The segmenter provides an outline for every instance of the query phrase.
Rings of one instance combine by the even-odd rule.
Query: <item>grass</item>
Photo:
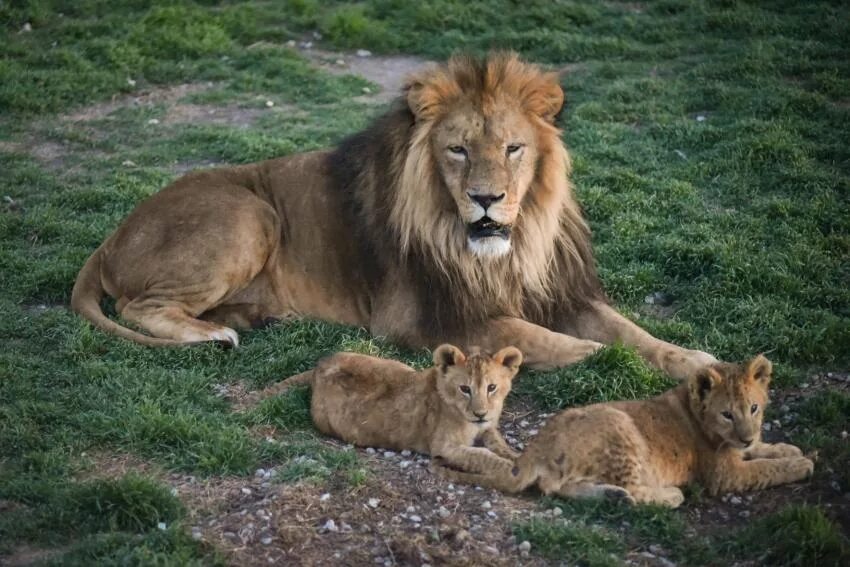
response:
[[[238,415],[216,393],[216,386],[241,383],[257,388],[309,367],[325,354],[344,349],[399,358],[422,367],[429,357],[369,337],[362,330],[305,321],[242,334],[242,347],[231,353],[212,348],[148,350],[95,331],[66,309],[72,282],[83,261],[137,203],[175,178],[175,170],[207,163],[242,163],[330,145],[366,124],[379,109],[358,100],[366,80],[318,72],[285,42],[318,30],[330,46],[443,58],[455,49],[515,48],[534,61],[563,69],[567,103],[563,134],[574,156],[576,190],[591,223],[600,273],[611,299],[623,312],[659,337],[737,361],[765,351],[776,364],[778,388],[789,387],[814,370],[847,370],[850,359],[850,111],[850,48],[846,41],[850,12],[843,2],[661,0],[656,2],[401,2],[397,0],[248,2],[37,1],[0,3],[0,274],[0,500],[15,505],[0,518],[0,553],[22,544],[70,547],[55,561],[64,564],[183,564],[216,562],[215,554],[186,537],[177,502],[156,482],[135,477],[81,482],[81,454],[90,450],[126,452],[170,468],[202,475],[244,475],[270,462],[280,466],[285,481],[362,483],[367,474],[354,453],[325,445],[308,424],[308,395],[301,389]],[[693,546],[677,547],[687,526],[680,514],[643,509],[581,508],[561,502],[571,523],[553,528],[542,520],[517,529],[540,551],[586,564],[619,561],[624,552],[658,542],[687,563],[711,565],[735,557],[777,562],[793,543],[802,563],[839,557],[835,527],[819,508],[794,508],[753,524],[752,533],[783,533],[783,538],[762,538],[756,558],[724,532]],[[515,391],[543,412],[578,403],[653,395],[671,384],[627,349],[615,346],[570,369],[521,376]],[[793,441],[821,453],[817,476],[832,467],[847,492],[848,453],[838,434],[848,427],[847,395],[830,393],[808,398],[799,409],[800,428]],[[253,116],[248,126],[168,121],[168,104],[118,106],[82,124],[60,118],[85,106],[176,83],[196,85],[181,102]],[[667,314],[644,305],[644,297],[659,290],[675,299]],[[276,428],[275,444],[255,433],[266,426]]]

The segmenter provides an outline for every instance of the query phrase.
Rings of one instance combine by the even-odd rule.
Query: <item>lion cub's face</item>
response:
[[[458,348],[451,345],[443,345],[434,350],[434,363],[438,372],[437,384],[440,396],[446,405],[453,408],[468,421],[483,426],[493,426],[500,416],[504,400],[511,388],[512,379],[517,373],[522,360],[521,352],[513,347],[506,347],[491,356],[476,352],[472,353],[467,357]]]
[[[530,122],[518,108],[505,102],[485,113],[468,102],[449,113],[435,128],[432,148],[444,183],[455,202],[462,221],[466,224],[470,251],[482,256],[501,256],[510,250],[511,229],[516,220],[520,205],[533,180],[537,155],[534,130]]]
[[[721,363],[709,366],[691,379],[689,384],[691,407],[700,420],[704,431],[710,436],[719,438],[730,446],[743,449],[760,440],[764,409],[768,401],[768,387],[772,370],[771,361],[760,355],[748,363],[741,365]]]

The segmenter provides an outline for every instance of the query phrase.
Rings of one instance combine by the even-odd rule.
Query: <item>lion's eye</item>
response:
[[[727,411],[725,411],[721,413],[722,416],[728,420],[732,421],[735,419],[734,418],[731,412]]]
[[[466,157],[467,153],[466,149],[462,146],[458,145],[453,145],[448,147],[448,151],[455,156]]]
[[[459,387],[461,392],[465,395],[469,396],[471,394],[471,390],[469,386],[465,385],[463,385]]]
[[[492,393],[496,391],[497,388],[495,384],[491,384],[489,385],[488,386],[488,393]]]
[[[758,411],[759,407],[758,404],[753,404],[750,409],[751,410],[751,414],[755,415]]]
[[[506,152],[508,156],[512,156],[517,154],[522,148],[522,144],[512,144],[507,146]]]

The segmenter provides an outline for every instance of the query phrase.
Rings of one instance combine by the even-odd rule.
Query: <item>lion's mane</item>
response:
[[[447,64],[433,67],[411,77],[390,111],[374,121],[369,128],[343,141],[330,156],[328,164],[337,189],[346,201],[371,286],[375,289],[398,282],[411,282],[419,302],[421,328],[429,335],[441,340],[466,334],[489,317],[516,316],[552,328],[565,324],[572,313],[589,301],[603,298],[590,245],[590,233],[568,179],[571,168],[569,155],[560,138],[560,130],[536,112],[552,93],[553,78],[509,53],[497,53],[483,60],[455,55]],[[536,131],[539,157],[532,185],[523,201],[513,231],[511,252],[500,258],[478,258],[467,249],[465,226],[447,189],[443,187],[429,142],[432,129],[461,96],[475,100],[482,108],[506,97],[520,101]],[[417,113],[411,111],[410,92],[417,91]]]

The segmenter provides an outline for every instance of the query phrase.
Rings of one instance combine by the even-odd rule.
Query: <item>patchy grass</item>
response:
[[[574,156],[576,190],[592,225],[600,273],[613,303],[659,337],[737,361],[765,351],[776,364],[779,389],[792,387],[811,371],[848,369],[850,359],[850,121],[850,46],[846,43],[850,13],[845,3],[666,0],[658,2],[401,2],[396,0],[170,3],[43,0],[0,4],[0,274],[0,505],[0,553],[23,543],[55,546],[75,542],[56,563],[187,564],[216,562],[215,553],[187,537],[180,507],[164,486],[134,476],[84,483],[78,479],[81,454],[92,449],[123,451],[189,475],[244,475],[273,462],[284,482],[304,480],[357,490],[369,474],[355,452],[324,442],[308,424],[308,393],[298,389],[239,415],[217,394],[221,386],[244,384],[258,388],[308,368],[331,351],[350,350],[399,358],[421,368],[430,358],[369,337],[364,331],[303,320],[243,334],[241,349],[228,353],[213,347],[149,350],[97,332],[66,310],[73,279],[86,257],[141,200],[196,164],[241,163],[327,146],[363,126],[377,110],[362,100],[364,79],[320,73],[284,42],[317,30],[331,46],[444,57],[456,49],[514,48],[536,61],[562,70],[567,99],[563,134]],[[560,503],[571,523],[552,526],[539,519],[516,528],[538,551],[578,562],[605,564],[654,543],[688,564],[796,557],[798,562],[827,564],[845,551],[826,508],[794,508],[754,523],[745,534],[784,534],[758,539],[758,558],[724,532],[696,537],[680,512]],[[580,403],[653,395],[672,384],[628,350],[616,345],[567,370],[525,373],[515,392],[541,412]],[[831,392],[804,400],[793,442],[821,453],[814,481],[850,489],[848,450],[840,432],[849,429],[847,393]],[[174,104],[242,115],[232,123],[173,119]],[[161,86],[192,86],[180,100],[132,103]],[[644,297],[659,290],[674,300],[665,310],[645,305]],[[75,122],[62,117],[83,110],[89,119]]]

